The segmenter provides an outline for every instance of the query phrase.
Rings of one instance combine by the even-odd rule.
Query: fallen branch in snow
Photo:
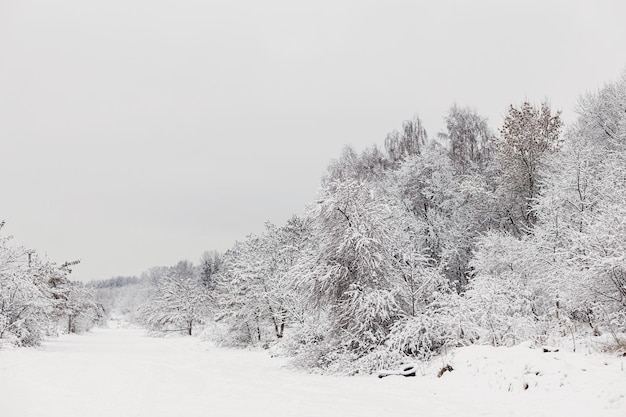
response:
[[[408,365],[404,367],[399,371],[390,371],[384,370],[379,372],[378,377],[378,378],[382,378],[393,375],[403,376],[408,377],[412,377],[416,376],[416,367],[413,365]]]

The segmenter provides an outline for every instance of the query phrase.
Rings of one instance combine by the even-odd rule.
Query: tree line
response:
[[[359,153],[349,146],[327,168],[318,197],[299,215],[278,226],[268,222],[263,233],[249,236],[224,253],[205,258],[197,267],[187,263],[151,271],[151,296],[139,310],[141,319],[153,329],[180,329],[192,335],[194,323],[217,323],[216,337],[222,344],[271,346],[306,366],[351,373],[376,370],[414,358],[427,359],[451,347],[480,343],[511,345],[529,339],[541,344],[550,339],[587,332],[616,334],[626,329],[626,74],[619,80],[581,98],[576,122],[565,129],[559,112],[554,112],[547,103],[511,105],[497,134],[489,128],[487,120],[472,109],[454,105],[445,117],[446,130],[431,139],[417,116],[388,135],[382,148],[374,146]]]
[[[92,287],[104,306],[123,309],[154,332],[181,332],[191,335],[209,327],[215,340],[229,346],[264,345],[304,366],[345,373],[367,372],[415,359],[427,359],[450,348],[477,343],[512,345],[528,339],[540,343],[566,336],[609,333],[615,335],[626,329],[626,72],[619,80],[580,98],[577,121],[565,129],[560,115],[546,103],[509,106],[502,126],[494,133],[486,119],[470,108],[453,106],[445,117],[445,131],[431,138],[417,116],[388,134],[383,144],[359,152],[348,146],[328,166],[315,201],[280,226],[267,222],[263,231],[236,243],[226,253],[206,252],[197,266],[185,260],[171,267],[153,267],[139,279],[119,279]],[[124,293],[125,303],[116,302]]]

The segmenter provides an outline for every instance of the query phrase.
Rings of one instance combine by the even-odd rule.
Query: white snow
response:
[[[626,385],[625,358],[612,355],[559,352],[545,352],[524,345],[512,348],[476,346],[459,349],[429,366],[418,368],[422,376],[411,378],[396,376],[379,379],[374,376],[338,377],[309,374],[292,370],[285,359],[270,357],[267,352],[217,348],[196,338],[184,337],[156,338],[146,336],[143,330],[130,328],[93,329],[89,334],[64,336],[47,341],[40,349],[10,349],[0,351],[0,417],[139,417],[250,416],[395,416],[626,416]],[[448,363],[455,369],[437,378],[437,370]]]

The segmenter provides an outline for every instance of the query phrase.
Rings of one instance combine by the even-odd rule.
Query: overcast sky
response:
[[[385,134],[418,113],[432,138],[443,129],[443,117],[452,103],[473,107],[497,129],[509,104],[549,99],[554,109],[562,109],[567,123],[571,121],[578,96],[618,77],[626,66],[626,7],[624,1],[360,1],[62,0],[0,0],[0,218],[8,221],[4,231],[55,261],[82,259],[72,278],[86,280],[138,274],[154,265],[171,265],[184,258],[196,262],[204,250],[225,250],[250,233],[261,232],[265,219],[280,224],[314,199],[325,168],[347,143],[359,150],[384,141]]]

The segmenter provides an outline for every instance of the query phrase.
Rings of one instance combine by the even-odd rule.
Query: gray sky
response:
[[[280,224],[313,200],[325,168],[346,143],[360,149],[383,142],[387,132],[400,127],[402,121],[418,113],[432,138],[443,128],[443,117],[453,103],[474,107],[497,130],[508,105],[527,99],[537,103],[546,98],[571,122],[578,95],[617,78],[626,66],[626,4],[622,1],[340,1],[82,0],[0,0],[0,219],[7,220],[6,232],[55,261],[82,259],[72,278],[85,280],[135,274],[155,265],[170,265],[184,258],[196,262],[204,250],[225,250],[249,233],[262,231],[265,219]]]

